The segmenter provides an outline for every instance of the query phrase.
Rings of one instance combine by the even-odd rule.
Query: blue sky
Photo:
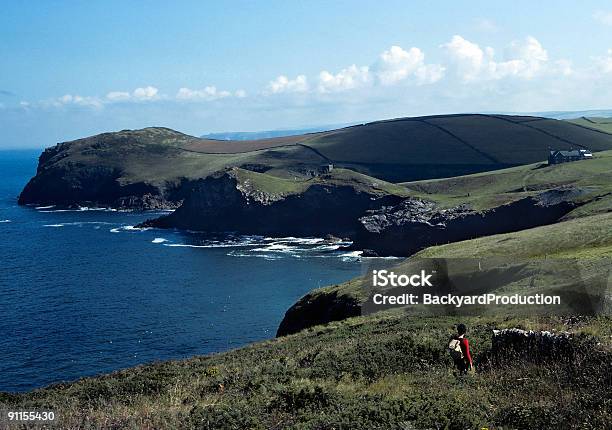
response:
[[[475,111],[537,111],[612,108],[612,6],[609,2],[457,1],[438,2],[374,1],[268,1],[264,2],[144,1],[50,1],[26,2],[3,1],[0,19],[0,148],[41,147],[99,132],[158,125],[197,135],[217,131],[247,131],[371,120],[398,116]]]

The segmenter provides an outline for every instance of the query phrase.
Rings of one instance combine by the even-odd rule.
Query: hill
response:
[[[612,118],[606,117],[588,117],[584,116],[582,117],[568,120],[568,122],[581,126],[592,129],[601,131],[607,133],[612,133]]]
[[[354,124],[341,124],[337,125],[324,125],[313,127],[294,129],[284,129],[268,130],[248,132],[222,132],[203,134],[205,135],[199,136],[204,139],[225,140],[242,141],[272,138],[299,135],[332,130],[348,126]]]
[[[589,160],[550,166],[541,163],[452,178],[394,184],[346,169],[336,168],[309,178],[284,178],[237,168],[194,182],[189,195],[178,209],[169,215],[144,223],[148,227],[174,228],[212,232],[229,231],[247,234],[262,234],[280,237],[289,235],[322,237],[326,234],[353,240],[352,250],[366,250],[369,256],[409,256],[429,246],[526,229],[577,217],[606,212],[612,209],[612,151],[602,151]]]
[[[223,173],[215,174],[194,183],[191,193],[176,211],[159,219],[146,221],[142,226],[162,228],[174,228],[212,232],[230,231],[245,234],[269,235],[278,237],[291,236],[325,236],[348,237],[353,235],[358,227],[357,219],[368,210],[398,203],[408,195],[404,187],[393,184],[349,170],[336,168],[329,172],[307,179],[287,179],[237,168],[233,168]]]
[[[466,264],[458,271],[470,275],[483,269],[476,261],[489,259],[492,269],[481,274],[478,285],[482,292],[499,291],[526,291],[533,287],[533,279],[538,279],[544,291],[555,285],[565,291],[578,291],[570,302],[589,304],[580,311],[594,312],[610,306],[602,298],[601,288],[606,287],[611,265],[612,248],[612,151],[598,153],[593,160],[550,166],[537,164],[453,178],[403,183],[413,198],[436,202],[430,213],[408,214],[394,224],[393,209],[361,218],[364,231],[357,235],[355,249],[374,247],[379,251],[390,250],[400,254],[402,250],[410,250],[411,257],[398,265],[401,272],[410,272],[424,267],[433,268],[429,260],[458,261],[464,258]],[[288,311],[278,333],[291,333],[310,326],[361,314],[370,297],[369,278],[359,278],[344,284],[315,290],[305,296]],[[566,190],[563,199],[570,204],[556,222],[550,225],[534,227],[534,206],[515,206],[516,210],[505,211],[534,195],[545,195]],[[465,210],[465,205],[479,209],[476,215]],[[585,288],[584,279],[600,279]],[[453,208],[460,208],[457,217],[453,216]],[[577,309],[564,309],[571,314]],[[441,287],[450,287],[446,280]],[[512,274],[504,278],[500,273]]]
[[[322,165],[332,164],[392,182],[446,177],[492,170],[545,160],[549,148],[587,147],[595,152],[612,148],[612,135],[566,122],[543,118],[494,115],[450,115],[382,121],[330,131],[249,141],[224,141],[196,138],[163,127],[103,134],[60,144],[46,150],[40,157],[38,171],[22,192],[19,203],[26,204],[91,205],[136,208],[177,207],[189,193],[194,181],[231,167],[237,167],[287,178],[305,177]]]
[[[485,237],[428,248],[391,267],[372,261],[369,269],[385,267],[399,274],[418,273],[422,270],[437,272],[434,283],[436,293],[462,295],[494,293],[499,294],[531,294],[542,293],[561,296],[562,306],[555,308],[528,308],[529,315],[543,313],[570,314],[610,314],[612,307],[610,299],[609,282],[612,254],[612,213],[606,213],[516,232]],[[370,270],[365,275],[343,284],[312,290],[288,310],[278,330],[280,336],[297,332],[305,328],[385,309],[372,304],[372,293],[394,294],[403,289],[372,289]],[[490,306],[478,306],[460,310],[450,307],[411,306],[409,310],[411,314],[466,315],[518,315],[526,309]]]
[[[0,393],[0,406],[5,409],[56,411],[61,428],[115,429],[119,428],[282,429],[396,429],[431,428],[460,429],[475,428],[602,429],[610,422],[611,392],[609,382],[611,319],[602,317],[587,319],[476,317],[461,318],[469,327],[470,344],[478,371],[474,376],[458,379],[452,373],[452,363],[445,348],[458,318],[441,316],[412,318],[396,313],[355,318],[302,332],[296,335],[259,343],[237,350],[209,356],[147,365],[70,383],[59,384],[24,394]],[[563,356],[539,362],[524,358],[505,361],[498,360],[491,340],[492,328],[515,328],[573,333],[573,359]]]

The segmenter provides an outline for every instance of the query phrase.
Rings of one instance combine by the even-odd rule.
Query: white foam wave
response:
[[[344,261],[355,261],[360,260],[362,252],[363,251],[353,251],[351,252],[350,252],[339,254],[339,257]]]
[[[123,231],[126,232],[139,232],[143,231],[150,230],[150,228],[138,228],[134,226],[128,225],[127,226],[123,226],[110,229],[109,231],[112,233],[119,233]]]
[[[43,209],[49,209],[55,207],[55,205],[49,205],[47,206],[38,206],[34,208],[38,210]]]
[[[12,222],[11,220],[7,219],[3,220],[0,220],[0,223],[8,223]]]
[[[290,236],[288,237],[264,237],[264,241],[270,242],[283,243],[302,244],[306,245],[310,245],[319,244],[325,242],[325,239],[319,238],[301,238]]]
[[[168,240],[164,238],[154,238],[151,242],[157,244],[167,242]]]
[[[283,256],[279,255],[270,254],[266,254],[258,253],[260,254],[246,252],[232,251],[231,251],[226,255],[236,257],[249,257],[262,258],[268,260],[276,260],[284,258]]]
[[[45,224],[44,227],[56,227],[73,226],[94,225],[107,225],[112,223],[97,221],[84,221],[82,222],[69,222],[65,223],[49,224]]]
[[[164,243],[163,246],[172,247],[180,247],[199,248],[209,248],[212,246],[206,245],[202,245],[182,244],[172,244]]]
[[[255,248],[250,251],[255,252],[295,252],[296,250],[295,248],[288,245],[283,244],[279,243],[273,243],[271,245],[259,248]]]

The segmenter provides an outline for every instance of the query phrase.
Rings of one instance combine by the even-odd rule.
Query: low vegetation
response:
[[[399,313],[385,313],[373,316],[355,318],[307,330],[296,335],[260,343],[218,355],[148,365],[18,395],[0,394],[2,406],[54,409],[61,418],[62,428],[104,428],[301,429],[473,429],[488,428],[523,429],[527,428],[556,429],[560,428],[603,429],[612,419],[612,392],[610,384],[610,338],[612,322],[609,318],[531,319],[480,317],[465,318],[478,371],[475,375],[461,378],[454,377],[451,361],[445,349],[457,319],[452,317],[409,318]],[[505,327],[570,331],[576,334],[576,352],[585,344],[584,354],[577,354],[573,360],[562,360],[544,365],[521,361],[490,365],[491,329]],[[604,342],[593,348],[593,340]]]

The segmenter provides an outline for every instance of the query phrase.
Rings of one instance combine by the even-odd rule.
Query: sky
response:
[[[466,112],[527,112],[612,109],[612,3],[608,1],[435,1],[275,1],[62,1],[53,0],[24,2],[0,0],[0,148],[38,148],[102,132],[162,125],[193,135],[224,131],[252,131],[337,124],[405,116]]]

